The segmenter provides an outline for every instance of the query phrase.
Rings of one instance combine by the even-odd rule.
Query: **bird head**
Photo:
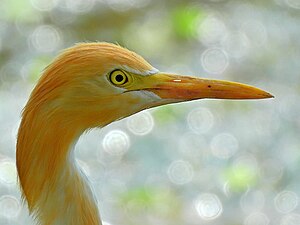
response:
[[[76,124],[83,129],[99,126],[104,126],[111,122],[133,114],[144,109],[166,104],[205,98],[230,99],[259,99],[273,97],[269,93],[254,87],[239,83],[217,80],[211,80],[188,76],[183,76],[165,73],[160,72],[152,66],[140,56],[133,52],[114,44],[104,43],[82,43],[66,50],[47,67],[33,92],[28,105],[45,112],[44,116],[50,116],[59,115],[70,124]]]

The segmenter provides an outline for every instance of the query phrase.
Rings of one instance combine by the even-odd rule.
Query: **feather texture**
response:
[[[24,109],[18,134],[17,147],[17,166],[20,184],[23,191],[23,195],[28,204],[30,212],[34,214],[40,224],[47,225],[64,225],[68,224],[77,225],[96,225],[101,224],[97,207],[92,192],[86,183],[86,180],[78,169],[71,154],[73,145],[77,139],[86,129],[97,126],[101,127],[117,119],[133,113],[120,106],[120,101],[134,103],[139,102],[137,98],[128,99],[119,95],[118,90],[110,85],[105,77],[108,72],[116,68],[126,67],[146,75],[156,70],[140,56],[133,52],[119,46],[107,43],[83,43],[66,50],[46,68],[31,95]],[[119,97],[119,102],[112,99],[115,95]]]

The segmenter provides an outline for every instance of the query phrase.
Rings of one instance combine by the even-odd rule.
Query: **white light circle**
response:
[[[33,46],[36,50],[43,52],[51,52],[57,49],[61,44],[61,37],[60,33],[57,28],[54,27],[49,25],[41,25],[36,28],[32,34],[30,39]]]
[[[127,126],[128,128],[133,134],[138,135],[145,135],[149,133],[153,130],[154,125],[154,121],[152,116],[150,112],[144,111],[128,118],[126,122],[127,122]]]
[[[270,219],[264,214],[260,212],[255,212],[251,214],[245,219],[244,224],[245,225],[268,225],[270,223]]]
[[[241,58],[247,55],[249,51],[250,47],[249,42],[245,34],[241,32],[237,32],[228,35],[224,37],[222,44],[223,44],[226,51],[231,57],[237,58]]]
[[[298,205],[298,196],[295,192],[289,191],[283,191],[279,193],[278,193],[275,198],[274,200],[275,206],[277,211],[283,213],[288,213],[294,210]]]
[[[236,138],[232,135],[228,133],[221,133],[213,138],[211,144],[212,154],[219,158],[226,159],[230,158],[231,157],[235,154],[238,149],[238,142]]]
[[[217,195],[209,193],[203,193],[205,194],[201,194],[197,199],[195,203],[195,207],[199,216],[203,219],[206,220],[211,220],[215,219],[220,216],[223,210],[222,204],[220,200]]]
[[[198,38],[203,44],[207,45],[216,43],[220,41],[225,34],[226,36],[227,30],[223,21],[218,18],[213,16],[209,16],[199,25],[198,30]]]
[[[257,47],[262,46],[266,43],[267,39],[267,32],[265,27],[263,23],[259,21],[253,20],[248,20],[250,21],[246,21],[243,25],[242,28],[248,39],[250,43],[251,46],[251,44]]]
[[[200,133],[205,133],[209,131],[213,126],[214,122],[214,117],[210,110],[206,108],[198,108],[193,110],[188,114],[187,118],[187,122],[190,129],[195,132]]]
[[[169,179],[174,183],[180,185],[186,184],[187,183],[191,181],[194,175],[194,171],[190,163],[186,161],[180,160],[176,160],[178,161],[173,161],[169,167],[167,172],[168,174]]]
[[[16,164],[13,162],[5,160],[1,161],[0,162],[0,182],[4,183],[5,184],[12,185],[16,185],[17,179],[17,175]]]
[[[130,140],[128,135],[124,131],[118,130],[113,130],[109,132],[105,135],[105,136],[102,143],[103,145],[104,150],[108,153],[112,155],[121,155],[125,154],[128,150],[130,146]]]
[[[90,11],[93,7],[95,3],[95,0],[64,0],[66,1],[66,5],[69,11],[76,13],[84,13]]]
[[[49,11],[51,10],[57,5],[58,1],[59,0],[30,0],[33,7],[40,11]]]
[[[283,217],[281,221],[280,225],[299,225],[300,218],[300,214],[292,213],[294,214],[288,214]]]
[[[244,193],[244,194],[240,199],[240,203],[242,210],[246,213],[261,211],[264,206],[265,202],[265,197],[262,191],[248,191]]]
[[[218,48],[210,48],[203,52],[201,58],[201,64],[205,71],[212,74],[220,74],[224,72],[228,66],[229,65],[229,61],[227,53],[223,50]]]
[[[15,218],[19,215],[21,208],[20,201],[13,196],[7,195],[2,195],[4,196],[0,197],[0,216],[9,219]]]

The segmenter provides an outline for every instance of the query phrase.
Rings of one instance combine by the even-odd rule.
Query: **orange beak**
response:
[[[176,102],[192,100],[197,99],[207,98],[224,99],[255,99],[272,98],[273,96],[269,93],[262,90],[258,88],[240,83],[220,80],[215,80],[205,79],[187,76],[183,76],[171,74],[162,73],[158,73],[153,75],[145,77],[143,87],[141,89],[150,91],[154,93],[163,99],[169,100],[172,102]]]

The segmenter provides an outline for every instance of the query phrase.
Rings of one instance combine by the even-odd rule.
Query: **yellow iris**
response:
[[[125,72],[121,70],[115,70],[110,73],[109,78],[112,84],[119,86],[126,84],[129,80],[129,75]]]

